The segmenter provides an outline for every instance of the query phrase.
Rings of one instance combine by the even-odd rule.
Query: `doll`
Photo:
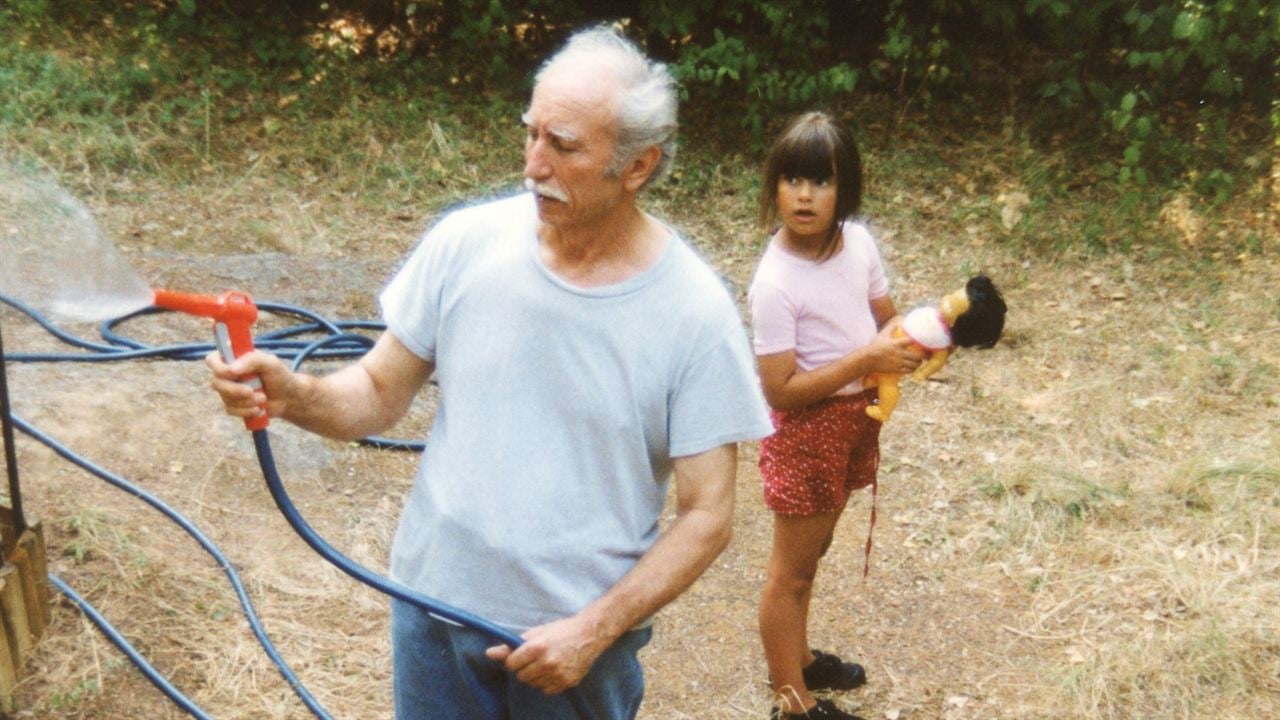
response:
[[[986,275],[978,275],[968,280],[965,287],[943,297],[937,307],[920,307],[908,313],[894,333],[896,337],[909,336],[926,356],[925,361],[910,377],[923,381],[942,368],[954,346],[991,348],[999,339],[1003,329],[1007,307],[999,291]],[[898,374],[876,373],[867,376],[864,386],[878,388],[879,403],[868,407],[866,411],[869,416],[882,422],[888,420],[897,404],[900,395]]]

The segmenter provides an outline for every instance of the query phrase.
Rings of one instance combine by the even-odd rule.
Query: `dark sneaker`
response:
[[[864,720],[864,718],[842,711],[830,700],[819,700],[816,705],[806,712],[796,713],[788,713],[780,711],[777,707],[772,708],[770,714],[770,720]]]
[[[859,687],[866,683],[866,672],[860,664],[843,661],[837,656],[816,649],[812,650],[815,660],[801,671],[806,686],[810,691],[827,689],[834,690],[847,690]]]

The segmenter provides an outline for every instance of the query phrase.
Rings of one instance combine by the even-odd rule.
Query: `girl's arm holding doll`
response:
[[[906,374],[915,370],[920,364],[922,357],[909,338],[892,338],[894,328],[900,321],[892,299],[888,295],[870,300],[870,304],[879,332],[869,344],[849,352],[835,361],[810,371],[798,371],[794,349],[756,357],[764,394],[771,407],[777,410],[794,410],[824,399],[855,380],[873,372]]]

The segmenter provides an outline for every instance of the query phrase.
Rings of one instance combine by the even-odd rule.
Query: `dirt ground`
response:
[[[1224,344],[1221,354],[1255,359],[1234,398],[1249,395],[1243,411],[1202,382],[1173,379],[1149,350],[1129,348],[1121,339],[1152,333],[1152,320],[1173,321],[1178,303],[1201,308],[1201,300],[1140,263],[1118,257],[1069,266],[979,242],[947,248],[900,248],[885,241],[901,306],[945,291],[961,258],[998,278],[1012,309],[1006,339],[991,352],[962,352],[934,383],[906,385],[902,405],[885,431],[875,546],[869,579],[862,579],[862,546],[868,527],[869,496],[854,498],[819,578],[811,630],[813,644],[866,664],[870,684],[839,699],[843,707],[871,719],[1042,718],[1090,715],[1057,705],[1063,675],[1098,660],[1096,640],[1115,632],[1087,608],[1044,606],[1032,566],[973,550],[1001,531],[1001,507],[981,489],[1015,484],[1029,467],[1054,468],[1097,481],[1158,477],[1157,468],[1216,454],[1246,460],[1276,458],[1277,385],[1263,364],[1280,342],[1274,262],[1243,266],[1234,282],[1263,301],[1236,329],[1210,322],[1198,341]],[[326,565],[297,538],[274,507],[260,476],[248,433],[219,411],[199,363],[138,361],[103,364],[11,364],[9,371],[15,412],[85,457],[134,482],[192,520],[231,559],[281,655],[334,718],[390,717],[387,613],[384,599]],[[153,509],[21,438],[18,452],[28,512],[43,520],[52,570],[98,607],[178,688],[216,719],[310,717],[252,637],[224,572],[194,541]],[[769,702],[754,618],[770,542],[771,520],[761,501],[754,446],[748,445],[740,463],[734,542],[704,577],[657,619],[655,640],[643,653],[649,685],[641,718],[764,718]],[[210,293],[233,287],[340,319],[373,318],[373,296],[415,238],[411,223],[396,241],[320,253],[159,250],[146,240],[149,212],[141,206],[107,215],[105,223],[142,275],[157,285]],[[417,456],[323,441],[276,422],[271,435],[288,490],[310,523],[335,546],[371,568],[383,569],[401,499],[410,487]],[[15,718],[159,719],[184,717],[64,599],[55,599],[53,624],[26,665]],[[200,321],[168,317],[140,319],[125,329],[148,342],[203,341],[209,329]],[[1186,403],[1225,420],[1201,431],[1164,427],[1136,409]],[[56,342],[14,313],[0,308],[7,351],[58,349]],[[752,261],[747,249],[702,247],[739,290],[745,289]],[[396,433],[407,437],[425,433],[433,405],[428,393]],[[1262,700],[1238,707],[1274,708],[1280,688],[1255,688]]]

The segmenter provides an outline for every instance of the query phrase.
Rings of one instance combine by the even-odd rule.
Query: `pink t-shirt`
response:
[[[878,247],[864,225],[848,220],[843,224],[843,246],[837,254],[819,263],[785,251],[775,236],[763,254],[748,294],[748,303],[752,319],[754,352],[758,355],[767,355],[794,349],[798,370],[809,371],[830,363],[847,353],[870,343],[878,332],[869,301],[886,295],[889,289]],[[860,377],[836,393],[847,394],[862,390]]]

